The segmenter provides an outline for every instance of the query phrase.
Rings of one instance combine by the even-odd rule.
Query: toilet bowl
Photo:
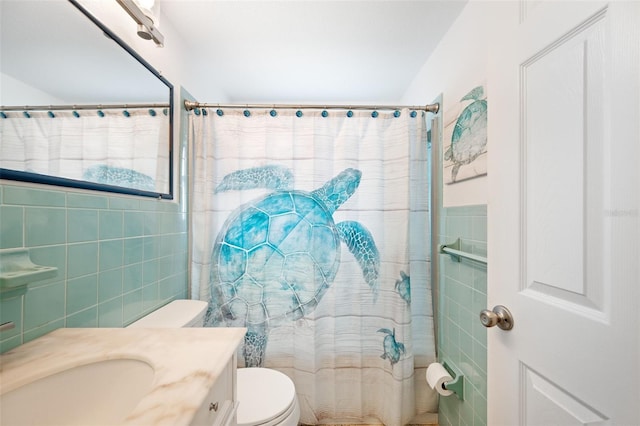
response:
[[[281,372],[265,368],[240,368],[237,372],[237,395],[239,404],[237,412],[237,426],[297,426],[300,416],[300,412],[294,385],[290,378]],[[204,326],[204,317],[207,307],[207,302],[196,300],[175,300],[131,324],[127,327],[148,328],[166,328],[199,327]]]
[[[293,383],[289,377],[275,370],[264,368],[240,368],[237,372],[237,385],[239,406],[237,414],[237,422],[239,426],[296,426],[301,416]]]

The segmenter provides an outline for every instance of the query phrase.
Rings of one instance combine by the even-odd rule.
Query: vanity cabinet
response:
[[[236,426],[237,422],[237,418],[236,413],[238,404],[237,399],[237,383],[236,379],[237,363],[235,355],[228,360],[224,369],[218,377],[216,381],[196,413],[191,424],[195,426]]]
[[[126,426],[194,425],[213,426],[237,426],[237,371],[236,352],[246,333],[244,328],[131,328],[61,328],[0,355],[0,408],[3,424],[65,425],[70,424],[104,424]],[[44,407],[52,398],[52,394],[44,386],[51,382],[45,378],[64,374],[64,385],[55,384],[55,396],[74,403],[66,409],[61,402],[46,410],[34,410],[33,407]],[[20,388],[33,389],[20,393],[26,397],[10,401],[15,416],[9,419],[1,406],[8,401],[4,394]],[[104,409],[106,397],[101,393],[105,388],[106,382],[118,391],[109,391],[107,395],[118,392],[119,398],[108,398],[108,409]],[[118,362],[116,370],[105,370],[105,366]],[[83,397],[83,403],[77,403],[79,392]]]

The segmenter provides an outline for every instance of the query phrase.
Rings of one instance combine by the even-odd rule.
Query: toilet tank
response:
[[[204,324],[204,317],[208,305],[206,302],[198,300],[174,300],[168,304],[154,311],[129,325],[128,327],[139,328],[171,328],[194,327],[202,327]]]

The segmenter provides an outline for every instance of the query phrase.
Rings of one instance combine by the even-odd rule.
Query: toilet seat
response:
[[[295,392],[295,386],[289,377],[279,371],[263,368],[238,368],[237,373],[237,387],[239,404],[237,414],[237,425],[242,426],[266,426],[291,424],[296,426],[299,415],[299,409]]]

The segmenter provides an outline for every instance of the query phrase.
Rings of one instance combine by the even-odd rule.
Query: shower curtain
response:
[[[437,411],[437,399],[424,380],[425,367],[435,359],[429,256],[427,145],[424,114],[420,111],[374,111],[269,109],[196,109],[190,116],[193,181],[192,186],[192,297],[208,301],[207,326],[243,326],[249,330],[238,356],[240,366],[263,366],[280,370],[294,380],[304,424],[359,422],[381,422],[388,426],[408,424],[417,414]]]
[[[10,169],[60,177],[158,192],[166,192],[169,174],[168,167],[168,117],[162,110],[129,108],[125,110],[107,108],[103,110],[3,112],[0,118],[0,167]]]

